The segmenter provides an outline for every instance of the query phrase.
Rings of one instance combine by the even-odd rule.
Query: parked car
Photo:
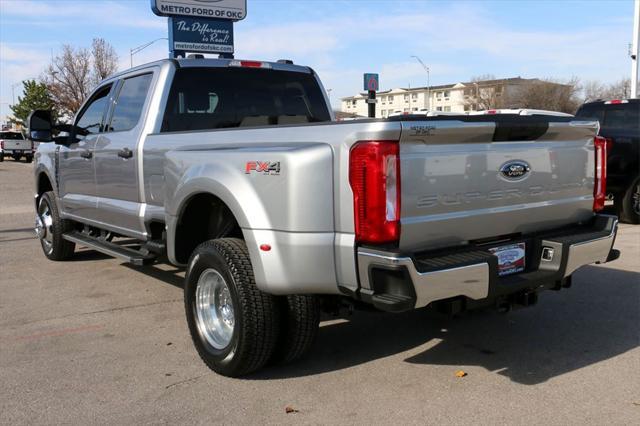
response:
[[[570,287],[572,274],[583,265],[614,260],[619,253],[611,248],[617,232],[617,217],[603,214],[606,180],[605,140],[596,135],[597,124],[554,115],[401,116],[388,119],[336,122],[318,75],[309,67],[279,62],[209,59],[164,60],[124,71],[103,81],[80,109],[72,126],[53,126],[49,111],[33,111],[29,119],[30,135],[37,141],[52,142],[52,130],[69,130],[69,137],[57,137],[52,143],[42,143],[36,155],[36,230],[45,256],[57,262],[71,258],[76,245],[86,246],[137,265],[167,259],[172,264],[186,267],[184,295],[188,328],[201,359],[217,373],[239,377],[270,363],[291,362],[310,350],[318,329],[320,308],[333,312],[346,305],[395,313],[433,305],[453,312],[490,306],[505,310],[537,303],[537,292]]]
[[[19,161],[24,156],[28,163],[32,162],[35,150],[33,142],[25,138],[21,132],[15,131],[4,131],[0,133],[0,161],[4,161],[4,156],[11,156],[15,161]]]
[[[607,184],[607,191],[613,198],[615,207],[622,221],[627,223],[640,224],[640,99],[598,101],[586,103],[579,108],[576,114],[577,118],[588,120],[596,120],[600,122],[600,135],[608,139]]]

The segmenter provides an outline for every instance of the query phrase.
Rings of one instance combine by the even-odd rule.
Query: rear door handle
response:
[[[131,158],[133,156],[133,152],[128,148],[124,148],[119,151],[118,152],[118,156],[125,159]]]
[[[85,150],[80,153],[80,156],[85,159],[91,159],[93,155],[93,153],[92,152],[88,150]]]

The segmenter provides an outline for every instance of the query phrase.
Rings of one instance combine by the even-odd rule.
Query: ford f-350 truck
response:
[[[583,265],[614,260],[619,253],[612,249],[617,229],[617,218],[599,213],[604,205],[606,177],[606,143],[597,135],[597,122],[574,121],[571,117],[536,115],[440,116],[335,122],[325,91],[314,70],[285,61],[269,62],[220,59],[185,59],[154,62],[114,75],[100,84],[79,111],[72,125],[54,125],[47,111],[34,111],[30,118],[30,137],[43,142],[36,155],[35,180],[36,231],[46,257],[58,261],[71,259],[76,245],[85,246],[138,265],[164,261],[186,267],[184,294],[187,323],[197,351],[208,367],[225,376],[241,376],[270,363],[294,361],[309,350],[318,331],[320,307],[331,309],[347,303],[394,313],[433,305],[454,310],[534,304],[539,290],[569,287],[572,274]],[[56,131],[68,132],[68,136],[55,136]]]

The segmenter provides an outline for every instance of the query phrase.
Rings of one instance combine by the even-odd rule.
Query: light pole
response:
[[[638,98],[638,64],[640,52],[640,0],[635,0],[634,13],[634,17],[633,36],[631,54],[632,63],[631,84],[631,98]]]
[[[156,42],[162,40],[168,40],[168,38],[164,37],[163,38],[159,38],[146,43],[137,47],[131,48],[130,51],[130,62],[132,68],[133,66],[133,55],[138,53]]]
[[[411,57],[416,59],[422,66],[426,72],[427,74],[427,99],[428,97],[427,104],[427,110],[430,111],[431,100],[430,95],[430,71],[429,67],[425,65],[423,61],[417,56],[416,55],[412,55]]]
[[[12,105],[15,105],[15,88],[22,84],[22,81],[14,83],[11,85],[12,93]]]

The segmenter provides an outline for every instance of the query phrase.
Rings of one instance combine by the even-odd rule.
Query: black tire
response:
[[[58,261],[66,260],[72,257],[75,249],[75,243],[66,240],[61,236],[65,233],[73,230],[74,226],[73,222],[68,220],[61,220],[53,190],[43,194],[40,198],[38,205],[38,215],[43,221],[43,203],[47,204],[51,218],[51,226],[46,226],[45,232],[50,234],[50,245],[47,244],[47,240],[44,236],[40,238],[41,246],[46,257],[51,260]]]
[[[0,154],[0,162],[3,162],[4,160],[4,154]]]
[[[25,157],[26,164],[27,163],[32,163],[33,159],[33,156],[31,155],[29,155]]]
[[[618,213],[621,221],[625,223],[636,224],[640,224],[640,176],[634,180],[634,181],[625,192],[626,193],[620,195],[621,199],[619,203]]]
[[[13,161],[18,161],[20,160],[22,156],[18,154],[13,154],[12,157],[15,160]]]
[[[190,258],[185,280],[184,294],[186,317],[192,339],[201,358],[210,369],[224,376],[237,377],[253,372],[264,366],[273,354],[279,331],[276,301],[274,296],[261,292],[256,286],[251,263],[246,245],[241,239],[225,238],[204,242],[196,248]],[[234,322],[232,335],[228,344],[220,349],[215,348],[207,339],[198,325],[198,316],[196,306],[196,292],[201,275],[211,269],[220,274],[229,290],[233,307]]]
[[[279,297],[279,310],[281,317],[280,321],[281,327],[279,341],[273,356],[271,362],[275,364],[284,364],[293,362],[303,357],[308,353],[316,339],[319,330],[320,314],[319,302],[317,296],[309,295],[292,295]]]

